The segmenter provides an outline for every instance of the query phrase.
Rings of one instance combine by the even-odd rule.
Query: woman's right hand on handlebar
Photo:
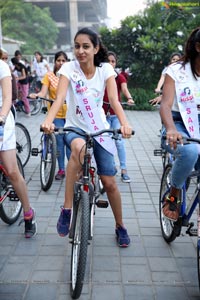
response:
[[[44,122],[41,126],[41,127],[44,131],[45,133],[50,134],[48,133],[53,133],[55,128],[55,124],[53,123]]]
[[[34,99],[35,99],[39,96],[35,93],[31,93],[31,95],[30,93],[28,97]]]
[[[180,133],[175,129],[170,129],[172,130],[168,130],[166,134],[166,145],[168,145],[172,148],[170,149],[176,149],[177,145],[177,142],[179,142],[179,144],[183,145],[183,138],[181,134],[182,133]]]

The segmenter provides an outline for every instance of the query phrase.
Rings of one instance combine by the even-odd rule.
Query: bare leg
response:
[[[0,154],[0,158],[8,174],[10,180],[16,193],[21,201],[24,212],[28,212],[30,209],[30,205],[28,197],[28,193],[26,183],[18,168],[16,157],[16,150],[9,150],[5,151],[1,151]]]
[[[82,139],[78,138],[74,140],[73,140],[71,144],[71,150],[72,150],[70,158],[67,165],[66,174],[66,180],[65,195],[64,208],[70,208],[72,207],[73,195],[74,188],[74,184],[78,179],[80,175],[81,168],[80,161],[80,152],[83,147],[85,143],[86,142]],[[84,153],[84,151],[81,152]]]
[[[116,183],[115,178],[114,176],[100,176],[109,200],[114,216],[116,224],[116,228],[118,226],[122,226],[123,228],[122,213],[121,196]]]

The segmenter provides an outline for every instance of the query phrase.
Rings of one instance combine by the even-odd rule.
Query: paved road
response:
[[[114,220],[110,209],[97,209],[95,220],[95,236],[89,248],[88,263],[86,275],[86,280],[80,300],[162,300],[180,300],[199,299],[199,292],[197,282],[197,269],[195,240],[184,234],[170,245],[166,244],[161,235],[158,214],[158,204],[159,184],[162,170],[161,159],[153,156],[153,149],[159,146],[159,136],[160,121],[158,112],[133,112],[129,111],[126,115],[136,131],[136,135],[126,143],[128,162],[128,172],[132,179],[131,184],[121,183],[120,176],[116,177],[122,195],[124,220],[132,240],[131,246],[126,249],[119,249],[116,245],[114,233]],[[60,238],[56,232],[56,224],[59,213],[59,208],[63,201],[64,183],[54,181],[52,188],[47,192],[41,192],[39,174],[39,157],[31,157],[25,171],[28,184],[30,199],[37,212],[38,234],[35,238],[26,241],[23,237],[23,226],[18,226],[18,222],[9,227],[0,220],[0,300],[70,300],[69,282],[70,260],[70,245],[67,238]],[[43,114],[29,118],[20,113],[17,120],[26,124],[30,131],[33,148],[38,146],[40,137],[39,125],[44,118]]]

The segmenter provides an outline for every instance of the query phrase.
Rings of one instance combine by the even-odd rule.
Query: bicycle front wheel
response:
[[[15,123],[16,139],[16,146],[17,152],[19,156],[22,163],[23,167],[26,165],[29,160],[31,152],[31,140],[30,135],[26,127],[22,124],[18,122]]]
[[[56,159],[57,151],[56,138],[54,133],[50,133],[52,134],[43,134],[41,143],[42,145],[41,164],[40,165],[40,176],[41,186],[44,191],[46,191],[51,187],[54,177],[56,165]]]
[[[22,209],[22,205],[16,193],[15,192],[13,187],[9,179],[5,174],[3,170],[4,169],[0,169],[0,218],[6,223],[10,225],[14,223],[18,218],[20,215]],[[17,155],[17,161],[20,172],[24,178],[24,172],[22,164],[19,157]]]
[[[180,234],[181,226],[180,220],[174,222],[165,217],[162,211],[163,203],[164,199],[166,195],[169,191],[170,187],[170,181],[172,165],[171,164],[167,164],[163,172],[162,178],[161,181],[160,192],[159,207],[160,223],[162,234],[162,235],[166,242],[170,243],[171,242]]]
[[[87,259],[87,251],[89,235],[90,219],[90,213],[89,196],[87,192],[80,190],[80,199],[74,205],[73,214],[74,222],[74,231],[72,243],[71,260],[71,295],[73,299],[78,299],[81,293],[84,281],[85,272]]]

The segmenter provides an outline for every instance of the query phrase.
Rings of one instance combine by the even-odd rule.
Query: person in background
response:
[[[15,104],[17,99],[17,84],[16,79],[13,73],[11,71],[12,83],[12,103]],[[8,52],[4,49],[2,48],[0,49],[2,54],[1,57],[1,59],[7,63],[8,63]]]
[[[37,51],[34,54],[34,59],[32,65],[32,72],[37,76],[36,79],[36,84],[39,91],[41,90],[42,86],[42,80],[46,73],[51,71],[48,63],[46,59],[45,60],[41,52]],[[43,102],[42,112],[45,113],[46,113],[47,109],[46,104],[47,103]]]
[[[117,149],[118,158],[120,163],[121,175],[121,179],[122,181],[127,183],[131,182],[131,180],[127,173],[126,158],[126,153],[124,140],[122,137],[118,140],[115,140],[115,142]],[[103,106],[106,116],[107,121],[109,124],[111,128],[116,129],[120,128],[120,123],[117,116],[116,115],[112,108],[110,107],[108,94],[106,88],[103,100],[104,102]],[[117,86],[118,96],[118,101],[121,102],[121,91],[126,98],[129,105],[134,104],[134,101],[128,89],[127,84],[127,80],[121,73],[119,74],[115,71],[116,72],[116,76],[115,78]],[[108,60],[114,69],[116,68],[117,61],[117,57],[115,53],[110,51],[108,53]]]
[[[16,74],[15,77],[17,82],[18,94],[21,93],[21,100],[23,101],[26,114],[26,116],[31,117],[30,108],[29,102],[27,98],[29,89],[29,85],[27,73],[25,65],[21,63],[20,63],[15,57],[11,59],[12,63],[14,66],[15,67],[14,72],[17,72],[17,76]]]
[[[156,105],[160,103],[162,98],[162,89],[164,82],[167,69],[169,65],[176,62],[181,58],[181,54],[176,52],[175,52],[170,56],[170,60],[168,66],[165,67],[162,72],[156,88],[155,91],[159,95],[154,98],[149,100],[150,104],[152,105]]]
[[[47,72],[42,80],[42,87],[40,92],[35,94],[33,93],[32,92],[29,96],[32,98],[41,97],[47,97],[47,94],[48,95],[50,99],[55,100],[56,96],[56,94],[59,78],[57,75],[57,73],[60,69],[63,64],[64,63],[68,61],[68,58],[65,52],[61,51],[60,51],[55,54],[54,61],[54,68],[53,72]],[[65,149],[66,145],[64,137],[64,134],[59,134],[57,135],[56,136],[57,144],[58,158],[57,156],[59,170],[55,177],[56,180],[60,180],[64,178],[65,176]],[[53,122],[54,123],[56,127],[64,127],[67,109],[67,106],[65,102],[59,110]],[[47,102],[47,106],[48,110],[50,109],[51,105],[51,104]]]
[[[26,183],[24,179],[19,170],[16,157],[16,146],[15,127],[15,123],[13,115],[11,111],[12,99],[11,73],[8,64],[2,60],[2,52],[0,49],[0,114],[0,121],[3,125],[3,137],[0,143],[0,159],[4,166],[16,193],[21,201],[24,213],[23,221],[25,222],[25,233],[24,231],[25,238],[31,238],[36,234],[37,230],[36,222],[35,217],[35,212],[33,208],[31,208],[29,201],[27,188]]]
[[[163,125],[162,136],[162,147],[174,155],[175,159],[172,169],[170,187],[169,193],[165,197],[162,209],[164,216],[173,221],[178,220],[181,201],[181,190],[185,181],[193,169],[194,168],[198,170],[200,169],[199,147],[194,143],[183,145],[183,137],[193,137],[199,139],[200,133],[199,134],[200,116],[199,108],[200,102],[200,27],[198,27],[192,31],[186,42],[184,54],[182,58],[175,64],[172,64],[167,68],[165,80],[163,88],[162,99],[160,109],[160,114]]]
[[[36,74],[38,81],[38,85],[40,88],[40,90],[42,86],[42,82],[41,82],[43,78],[47,72],[50,72],[50,68],[48,63],[46,59],[44,59],[43,55],[38,51],[37,50],[34,54],[34,58],[32,66],[33,66],[33,68],[32,72],[35,74]]]
[[[93,115],[93,119],[99,130],[105,128],[109,128],[103,108],[103,97],[106,86],[111,105],[119,119],[121,126],[122,137],[131,138],[132,130],[127,120],[124,112],[117,98],[117,89],[115,79],[115,73],[113,68],[107,61],[107,52],[99,37],[95,32],[88,28],[82,28],[76,34],[74,40],[74,48],[75,60],[64,64],[59,71],[60,75],[56,99],[50,109],[42,125],[46,133],[53,132],[54,128],[53,120],[65,100],[68,93],[66,126],[76,127],[81,131],[89,131],[94,132],[93,124],[87,119],[88,114],[86,106],[83,104],[87,100],[92,110]],[[115,219],[115,231],[117,242],[120,247],[127,247],[130,243],[130,239],[122,219],[121,196],[115,180],[116,171],[115,166],[113,152],[115,145],[109,136],[105,139],[97,142],[94,138],[94,155],[97,166],[97,171],[100,176],[103,185],[108,197]],[[70,132],[65,135],[68,147],[71,149],[71,153],[68,157],[68,161],[66,175],[65,200],[57,224],[57,231],[60,236],[67,236],[69,232],[72,208],[74,185],[79,176],[81,168],[80,160],[82,161],[84,151],[85,139],[80,135]]]

